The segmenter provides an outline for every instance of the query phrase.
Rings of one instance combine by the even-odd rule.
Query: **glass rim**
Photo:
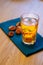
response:
[[[35,18],[35,19],[39,20],[39,15],[36,13],[23,13],[20,17],[23,19],[27,17],[31,18]]]

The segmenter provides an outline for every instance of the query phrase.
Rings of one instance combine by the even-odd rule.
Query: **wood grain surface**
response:
[[[42,31],[43,25],[43,1],[41,0],[0,0],[0,23],[1,23],[7,20],[13,19],[20,16],[22,13],[27,12],[34,12],[38,14],[40,18],[39,23],[38,33],[43,37],[43,29]],[[27,57],[24,55],[22,53],[13,43],[6,35],[2,30],[0,27],[0,65],[43,65],[43,51],[41,51],[28,57]]]

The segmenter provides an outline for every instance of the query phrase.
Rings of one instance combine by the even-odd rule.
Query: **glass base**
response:
[[[23,39],[23,43],[29,45],[33,45],[36,41],[37,40],[30,42],[25,42]]]

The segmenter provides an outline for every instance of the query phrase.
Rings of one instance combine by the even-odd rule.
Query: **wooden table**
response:
[[[4,21],[18,17],[24,12],[34,12],[38,14],[40,18],[39,23],[39,27],[38,32],[42,37],[43,35],[43,28],[42,30],[43,26],[43,1],[39,0],[0,0],[0,23]],[[28,57],[24,56],[20,50],[14,45],[12,41],[8,38],[4,32],[0,29],[0,65],[43,65],[43,51],[41,51]]]

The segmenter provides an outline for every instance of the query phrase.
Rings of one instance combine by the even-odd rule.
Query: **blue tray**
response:
[[[37,33],[36,39],[36,43],[33,45],[27,45],[23,44],[22,39],[22,35],[18,35],[15,33],[13,37],[9,37],[13,42],[21,51],[24,55],[28,56],[33,54],[43,49],[43,38]],[[16,18],[16,19],[6,21],[6,22],[0,24],[1,29],[7,34],[8,34],[9,30],[8,31],[8,27],[12,25],[16,25],[17,22],[20,22],[20,18]]]

